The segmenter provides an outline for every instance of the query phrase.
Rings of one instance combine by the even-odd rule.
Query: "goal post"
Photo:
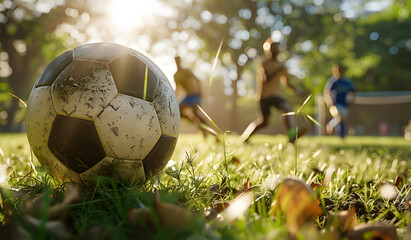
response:
[[[351,103],[347,123],[350,135],[402,135],[404,126],[408,124],[408,122],[411,118],[411,91],[378,91],[374,92],[357,92],[353,103]],[[322,126],[315,126],[315,135],[325,135],[325,123],[331,118],[321,93],[315,95],[315,118]]]

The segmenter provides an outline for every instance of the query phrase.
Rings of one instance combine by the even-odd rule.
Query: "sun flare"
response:
[[[150,16],[154,14],[157,6],[157,2],[152,0],[112,0],[108,6],[108,13],[109,19],[113,25],[117,28],[121,30],[130,30],[144,26],[145,23]]]

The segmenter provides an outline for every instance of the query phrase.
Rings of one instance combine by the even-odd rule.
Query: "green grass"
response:
[[[326,228],[327,212],[347,210],[351,206],[356,206],[358,219],[361,223],[380,221],[392,223],[398,230],[399,239],[403,239],[409,211],[405,203],[410,199],[411,179],[411,144],[401,138],[349,137],[344,140],[334,137],[304,137],[298,141],[297,166],[295,166],[295,147],[287,142],[286,137],[281,135],[275,136],[257,135],[247,144],[241,143],[237,136],[228,134],[225,145],[210,138],[205,139],[199,135],[180,135],[176,149],[168,165],[162,174],[154,177],[143,185],[130,185],[104,180],[95,188],[82,190],[84,201],[70,205],[71,220],[66,222],[70,233],[76,238],[80,238],[96,230],[96,236],[110,236],[110,239],[125,239],[138,237],[152,239],[182,239],[190,237],[194,239],[288,239],[288,233],[284,226],[284,218],[273,219],[269,212],[276,187],[287,176],[296,176],[308,183],[321,183],[328,168],[332,166],[336,168],[330,182],[321,189],[321,200],[325,214],[312,223],[317,229]],[[21,219],[24,214],[20,209],[22,205],[32,197],[49,196],[51,200],[43,206],[46,213],[49,207],[63,198],[64,186],[54,181],[39,164],[31,152],[24,134],[2,134],[0,138],[0,147],[4,153],[4,158],[0,156],[0,165],[9,164],[6,181],[0,183],[3,190],[3,201],[14,211],[14,219]],[[190,225],[181,229],[165,229],[158,226],[153,229],[131,227],[126,220],[131,208],[145,208],[152,209],[155,189],[159,189],[162,201],[182,206],[194,213],[195,218]],[[248,178],[254,187],[255,201],[244,215],[231,224],[225,224],[207,220],[206,215],[216,201],[232,201],[235,197],[235,192],[242,188]],[[395,200],[382,199],[379,192],[379,185],[386,182],[395,183],[396,179],[403,179],[396,185],[401,195]],[[36,239],[53,239],[47,231],[26,230]],[[217,183],[222,193],[217,194],[209,189]],[[0,222],[4,222],[5,211],[0,211]],[[307,234],[303,233],[299,239],[310,239]],[[4,193],[12,187],[14,195]],[[16,194],[17,188],[26,194]]]

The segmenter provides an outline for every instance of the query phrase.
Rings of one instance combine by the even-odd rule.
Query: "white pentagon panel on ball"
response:
[[[117,91],[112,75],[106,65],[101,63],[88,61],[75,61],[68,66],[58,77],[52,85],[52,96],[55,109],[58,114],[88,120],[93,120],[116,95]]]
[[[43,87],[34,88],[31,93],[29,97],[27,109],[25,122],[27,131],[27,137],[32,147],[46,146],[49,136],[50,131],[54,120],[56,116],[56,112],[53,106],[51,95],[51,88],[47,86]]]
[[[85,44],[74,49],[73,55],[74,61],[81,60],[93,60],[105,62],[110,62],[125,55],[130,53],[130,49],[121,45],[113,43],[94,43],[90,44]]]
[[[81,179],[84,183],[89,184],[95,182],[97,176],[102,176],[110,178],[119,181],[126,181],[131,183],[142,182],[146,179],[143,165],[141,160],[131,160],[117,159],[109,157],[106,157],[97,164],[85,172],[80,174]]]
[[[98,116],[94,121],[95,126],[103,147],[107,155],[119,159],[131,159],[142,160],[150,151],[157,142],[161,134],[161,130],[155,109],[152,103],[130,96],[119,94],[110,103]]]
[[[180,116],[179,107],[173,89],[170,84],[166,78],[160,78],[158,90],[153,103],[156,110],[157,114],[163,134],[175,137],[177,137],[179,132],[180,122]]]
[[[56,178],[58,181],[65,182],[71,181],[77,183],[81,183],[81,179],[79,175],[66,167],[59,161],[49,149],[46,145],[41,147],[33,147],[32,149],[36,156],[38,160],[42,165],[42,166],[50,172],[52,176]]]

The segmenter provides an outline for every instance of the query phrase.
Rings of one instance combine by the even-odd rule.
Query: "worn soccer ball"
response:
[[[96,176],[104,176],[115,180],[133,182],[142,181],[149,175],[157,174],[167,163],[173,152],[178,137],[180,117],[178,104],[173,90],[165,75],[149,58],[134,50],[117,44],[107,43],[94,43],[80,46],[61,54],[48,65],[37,80],[30,94],[26,114],[26,127],[28,139],[34,153],[41,164],[58,180],[87,184],[93,182]]]

